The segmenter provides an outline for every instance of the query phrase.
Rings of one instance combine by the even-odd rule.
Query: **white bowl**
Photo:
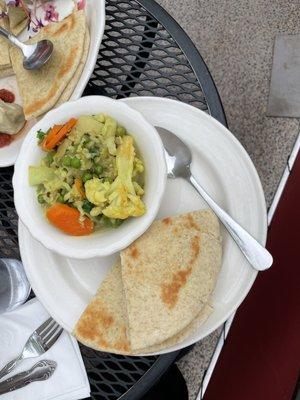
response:
[[[82,259],[110,255],[126,247],[146,231],[153,221],[158,211],[165,187],[166,181],[166,168],[162,143],[156,130],[146,120],[142,115],[125,104],[109,98],[100,96],[88,96],[75,101],[66,103],[51,111],[30,130],[25,139],[15,165],[15,170],[13,178],[14,196],[16,209],[21,220],[29,230],[33,237],[39,241],[47,248],[67,257]],[[69,118],[104,112],[113,117],[131,133],[136,143],[145,165],[145,194],[143,198],[147,208],[145,215],[137,218],[131,218],[123,223],[120,227],[102,232],[96,232],[90,235],[77,237],[69,236],[51,225],[47,220],[41,207],[36,198],[36,188],[28,185],[28,166],[33,165],[39,165],[40,161],[44,154],[37,144],[36,133],[39,129],[45,131],[55,124],[65,123]]]

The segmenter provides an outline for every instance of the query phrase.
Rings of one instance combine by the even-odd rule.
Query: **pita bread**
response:
[[[90,35],[88,29],[88,27],[86,27],[86,32],[85,36],[83,52],[82,57],[75,73],[55,105],[55,107],[57,107],[65,102],[69,100],[79,80],[83,71],[88,56],[90,41]]]
[[[2,69],[6,69],[10,67],[11,65],[9,50],[10,45],[9,44],[9,43],[4,37],[0,36],[0,74]],[[0,27],[7,29],[8,29],[8,19],[5,15],[4,17],[0,17]],[[5,3],[1,2],[0,3],[0,14],[6,11],[6,8]]]
[[[75,12],[62,21],[56,23],[52,23],[41,29],[37,35],[28,41],[28,43],[34,43],[40,40],[47,38],[53,42],[54,50],[51,58],[43,67],[38,70],[32,71],[25,70],[22,65],[22,55],[19,49],[15,48],[11,48],[10,54],[13,68],[16,75],[19,89],[23,104],[25,117],[27,120],[33,117],[37,117],[46,112],[54,106],[60,97],[78,68],[83,53],[83,49],[86,27],[85,15],[83,10]]]
[[[204,210],[166,218],[159,221],[155,221],[145,234],[144,234],[128,248],[121,252],[122,278],[126,302],[128,322],[128,330],[132,351],[139,352],[143,349],[159,344],[182,331],[195,319],[207,303],[214,288],[221,264],[221,246],[219,222],[216,216],[209,210]]]
[[[119,260],[115,266],[111,269],[94,297],[79,319],[73,333],[76,338],[83,344],[96,350],[110,352],[120,354],[133,355],[126,333],[127,329],[127,319],[121,274],[121,265]],[[170,347],[182,341],[193,332],[205,321],[212,311],[212,307],[207,304],[200,312],[194,321],[183,330],[176,335],[157,345],[149,348],[141,349],[140,353],[146,354],[159,351]]]
[[[8,6],[9,27],[11,32],[15,35],[17,36],[26,28],[29,21],[28,15],[25,12],[23,8],[19,7],[12,6]]]
[[[193,333],[197,331],[197,330],[207,319],[212,312],[214,308],[209,304],[205,304],[203,308],[192,322],[185,328],[177,334],[163,342],[159,344],[140,350],[139,354],[155,353],[160,351],[164,349],[167,349],[175,345],[180,343]]]
[[[130,345],[126,335],[126,329],[127,325],[125,305],[123,293],[123,287],[121,277],[121,266],[119,261],[109,272],[96,294],[81,316],[74,329],[74,336],[83,344],[97,350],[121,354],[127,354],[131,352]]]

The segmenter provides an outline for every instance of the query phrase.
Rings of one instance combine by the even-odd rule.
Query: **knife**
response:
[[[57,365],[56,361],[48,360],[42,360],[37,363],[30,369],[12,376],[4,381],[0,382],[0,395],[22,388],[27,385],[35,381],[39,381],[46,380],[51,377],[55,370]]]

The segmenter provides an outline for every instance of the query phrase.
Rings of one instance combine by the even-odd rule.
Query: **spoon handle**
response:
[[[22,51],[23,49],[23,44],[18,40],[16,36],[13,35],[13,34],[2,27],[0,25],[0,35],[2,35],[3,36],[13,44],[20,48]]]
[[[198,192],[203,198],[218,217],[221,221],[232,237],[246,258],[253,267],[257,270],[261,271],[269,268],[273,264],[273,259],[270,253],[259,243],[244,229],[225,212],[210,196],[205,190],[196,180],[191,174],[189,180],[192,185]]]

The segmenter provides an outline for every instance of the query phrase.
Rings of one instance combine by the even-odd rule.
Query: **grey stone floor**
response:
[[[267,206],[271,203],[274,194],[299,130],[299,120],[290,118],[275,118],[266,116],[274,39],[277,33],[287,33],[292,34],[300,32],[300,9],[298,0],[213,0],[157,0],[180,24],[193,40],[208,66],[221,96],[230,129],[241,142],[249,153],[259,173],[265,191]],[[195,346],[194,350],[180,361],[179,365],[188,383],[190,398],[194,399],[199,388],[203,373],[207,366],[218,337],[217,331]]]

